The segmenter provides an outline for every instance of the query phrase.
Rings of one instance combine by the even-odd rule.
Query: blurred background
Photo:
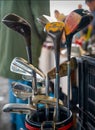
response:
[[[88,9],[88,8],[85,3],[84,0],[75,0],[77,1],[73,0],[50,0],[50,7],[51,17],[55,18],[54,17],[54,10],[56,9],[60,11],[60,12],[66,14],[64,15],[68,15],[72,10],[73,12],[73,10],[78,8],[78,4],[82,4],[82,8],[84,9]],[[8,92],[7,94],[8,90],[8,80],[4,78],[0,77],[0,130],[10,130],[9,115],[8,113],[4,113],[2,112],[2,108],[4,105],[4,104],[8,103]]]

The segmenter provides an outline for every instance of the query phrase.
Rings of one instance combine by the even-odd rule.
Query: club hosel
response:
[[[52,38],[54,42],[54,46],[55,50],[56,51],[60,50],[60,43],[63,31],[62,29],[62,31],[52,32],[48,32],[48,35]]]
[[[55,107],[56,111],[56,117],[55,117],[57,122],[58,120],[59,122],[60,117],[59,116],[59,88],[60,80],[59,73],[56,73],[55,85],[54,89],[56,89],[54,91],[57,102],[56,103],[56,109]]]
[[[31,46],[26,46],[26,49],[28,61],[31,65],[32,63],[32,55]]]

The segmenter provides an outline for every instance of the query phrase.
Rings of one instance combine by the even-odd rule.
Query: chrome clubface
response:
[[[17,57],[16,58],[15,57],[11,63],[10,68],[10,70],[13,72],[18,73],[24,75],[28,75],[33,76],[33,71],[32,70],[28,65],[29,63],[25,60],[23,58]]]
[[[23,84],[15,82],[13,82],[12,85],[12,89],[14,96],[15,96],[24,100],[29,99],[27,98],[32,97],[32,88],[30,86]]]
[[[28,98],[33,96],[32,89],[30,86],[20,83],[16,82],[13,82],[12,85],[12,90],[15,97],[16,95],[16,97],[21,99],[24,100],[28,99]],[[37,94],[41,94],[39,95],[44,94],[45,96],[45,87],[38,87],[37,90]]]
[[[44,81],[45,79],[45,75],[39,70],[31,64],[30,64],[25,60],[23,58],[17,57],[16,58],[15,57],[11,63],[10,68],[11,71],[17,73],[22,74],[24,79],[28,79],[28,81],[32,81],[33,75],[33,71],[37,72],[36,73],[36,77],[38,78],[38,81]]]
[[[29,104],[21,104],[13,103],[11,104],[12,103],[4,105],[3,110],[5,112],[17,113],[24,114],[30,114],[31,112],[35,112],[36,111],[36,107],[33,106]]]
[[[32,82],[33,78],[32,76],[26,75],[22,75],[22,79],[28,81]],[[44,83],[42,82],[45,82],[45,78],[41,77],[40,75],[36,74],[37,81],[38,83],[40,82]]]

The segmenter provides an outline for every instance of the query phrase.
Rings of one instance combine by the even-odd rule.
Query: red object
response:
[[[51,44],[47,43],[42,45],[44,46],[42,47],[49,49],[54,49],[54,46]]]
[[[50,125],[48,124],[49,122],[48,123],[47,123],[45,115],[45,108],[42,108],[38,110],[39,114],[38,116],[37,112],[33,113],[30,115],[26,115],[26,119],[25,124],[27,130],[40,130],[42,126],[43,127],[47,129],[47,127],[51,127],[51,124],[51,123],[50,124]],[[71,130],[73,126],[73,120],[72,113],[70,110],[70,114],[68,118],[67,112],[67,108],[65,107],[60,107],[60,115],[61,113],[60,117],[60,121],[58,122],[54,122],[55,127],[59,130]],[[54,108],[49,108],[49,118],[50,122],[51,122],[52,122],[53,120],[53,116]],[[45,122],[46,120],[46,125],[45,123],[44,127],[42,123]],[[39,118],[39,122],[37,122],[38,120]],[[53,128],[53,123],[52,126]]]
[[[58,128],[58,130],[68,130],[73,126],[73,122],[71,122],[65,126]],[[28,123],[25,123],[26,128],[29,130],[40,130],[40,128],[38,128],[28,125]]]
[[[79,39],[78,39],[74,42],[77,44],[81,46],[82,46],[82,43],[83,41]]]

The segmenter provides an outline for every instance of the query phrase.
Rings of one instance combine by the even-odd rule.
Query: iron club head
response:
[[[26,41],[26,50],[29,64],[30,63],[32,63],[32,57],[31,42],[31,26],[30,25],[26,20],[19,16],[13,13],[6,15],[2,20],[2,21],[6,26],[15,31],[22,35],[25,39]]]
[[[13,82],[12,85],[12,89],[14,96],[15,96],[22,99],[23,100],[25,100],[29,98],[30,97],[32,97],[32,88],[29,86],[21,83],[15,82]]]
[[[5,112],[17,113],[24,114],[30,114],[31,112],[35,112],[36,111],[36,107],[33,106],[29,104],[21,104],[12,103],[4,105],[3,110]]]
[[[35,104],[39,103],[51,105],[56,105],[57,100],[55,100],[57,99],[49,96],[43,95],[36,95],[34,96],[33,96],[32,100],[33,98],[33,103],[37,103]],[[63,103],[60,99],[59,101],[59,104],[62,105],[63,105]]]
[[[2,20],[2,21],[6,26],[19,33],[26,38],[29,37],[31,37],[31,26],[30,25],[26,20],[19,16],[13,13],[6,15]]]
[[[12,85],[12,90],[15,97],[16,95],[16,97],[21,99],[24,100],[28,99],[28,98],[33,96],[32,92],[32,88],[29,86],[21,83],[15,82],[13,82]],[[39,87],[41,88],[37,88],[37,93],[40,94],[45,94],[45,87]]]
[[[45,78],[45,75],[39,70],[31,64],[30,64],[24,59],[19,57],[15,57],[17,58],[14,58],[12,62],[11,61],[10,70],[13,72],[18,73],[23,75],[30,76],[32,80],[33,76],[33,71],[37,72],[36,73],[37,78],[41,80],[42,78],[42,82]],[[24,77],[25,79],[25,76]]]

